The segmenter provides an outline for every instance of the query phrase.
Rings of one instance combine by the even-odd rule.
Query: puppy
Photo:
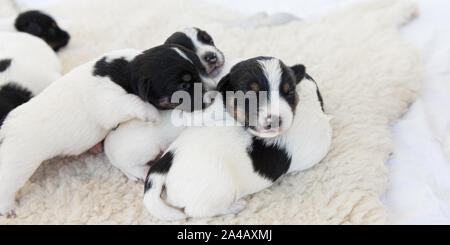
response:
[[[13,17],[0,20],[0,31],[9,32],[20,32],[27,33],[45,41],[54,51],[58,51],[61,48],[67,45],[70,39],[70,35],[64,30],[60,28],[55,20],[50,16],[40,11],[34,10],[24,12],[20,13],[17,17]]]
[[[67,44],[70,37],[64,30],[60,29],[54,20],[49,16],[37,11],[29,11],[21,14],[12,21],[8,22],[9,27],[14,28],[17,32],[12,31],[8,32],[0,32],[0,127],[6,116],[11,110],[24,103],[39,93],[52,82],[60,77],[61,69],[60,63],[54,52]]]
[[[167,104],[167,100],[174,92],[183,91],[192,97],[194,85],[204,82],[196,66],[201,66],[195,54],[181,46],[171,45],[162,45],[143,52],[139,50],[130,49],[111,52],[99,58],[78,67],[53,83],[39,95],[9,113],[0,131],[0,213],[4,215],[14,215],[14,200],[15,194],[24,184],[42,162],[59,155],[77,155],[82,153],[104,138],[110,130],[116,127],[119,123],[138,118],[143,121],[150,121],[155,122],[159,120],[159,114],[157,108],[162,110],[172,108],[173,104]],[[190,109],[198,109],[193,102]],[[193,62],[188,61],[184,57],[190,57]]]
[[[212,38],[207,32],[198,28],[194,27],[190,27],[183,30],[184,31],[177,32],[173,34],[166,40],[165,44],[175,44],[180,45],[186,48],[195,52],[199,58],[205,68],[206,73],[213,78],[220,74],[221,71],[225,62],[225,58],[222,52],[216,47]]]
[[[258,57],[238,63],[219,83],[218,89],[222,93],[213,103],[223,103],[222,110],[228,113],[225,122],[238,122],[237,126],[226,127],[222,124],[188,128],[171,144],[163,156],[150,169],[145,182],[144,204],[151,214],[161,219],[168,220],[183,219],[189,217],[206,217],[227,214],[236,214],[246,206],[242,198],[270,186],[284,174],[309,168],[320,161],[326,154],[330,146],[331,138],[331,129],[328,117],[323,113],[321,97],[315,82],[306,74],[304,66],[300,65],[288,67],[276,58]],[[256,98],[258,102],[254,113],[259,115],[253,120],[246,108],[248,104],[244,103],[245,107],[233,106],[239,92],[246,94],[249,90],[258,94]],[[165,187],[165,201],[160,195]],[[261,92],[265,92],[267,96],[263,97]]]
[[[134,120],[119,125],[117,129],[111,132],[106,138],[104,142],[105,153],[112,165],[118,168],[129,178],[133,180],[144,180],[147,174],[149,167],[148,163],[158,158],[175,138],[180,134],[185,127],[182,125],[174,125],[172,115],[172,111],[160,111],[162,122],[158,125],[150,125],[144,121]],[[167,44],[175,44],[180,45],[196,53],[204,68],[200,70],[203,76],[213,77],[218,75],[221,71],[224,63],[224,55],[219,49],[215,47],[213,39],[207,32],[197,28],[193,27],[173,34],[164,42]],[[207,85],[209,89],[216,87],[216,83],[211,80],[211,83]],[[178,110],[176,113],[181,114]],[[186,57],[187,61],[190,58]]]

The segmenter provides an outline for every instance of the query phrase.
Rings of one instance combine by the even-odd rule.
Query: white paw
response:
[[[237,214],[239,213],[246,208],[247,204],[248,203],[244,200],[239,200],[231,204],[229,208],[222,213],[224,214]]]
[[[15,218],[17,216],[14,208],[14,207],[13,203],[12,205],[6,205],[5,207],[1,207],[0,210],[0,216],[5,216],[7,218]]]
[[[121,170],[127,177],[128,178],[133,181],[144,181],[147,175],[150,166],[146,165],[144,166],[137,166],[124,170],[126,169],[121,169]]]
[[[153,122],[151,123],[158,124],[159,123],[161,119],[160,116],[159,111],[152,105],[148,103],[145,103],[146,107],[146,116],[147,120],[145,121]]]

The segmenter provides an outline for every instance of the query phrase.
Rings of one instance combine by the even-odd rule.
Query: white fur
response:
[[[0,131],[0,214],[9,214],[13,211],[15,193],[21,188],[42,162],[59,155],[79,155],[103,139],[109,131],[120,123],[134,118],[138,118],[145,121],[159,119],[158,112],[155,108],[134,95],[127,93],[124,89],[113,82],[107,77],[92,76],[94,63],[98,60],[94,60],[76,68],[69,73],[53,83],[39,95],[9,113]],[[141,51],[129,49],[111,52],[111,56],[130,57],[136,56]]]
[[[52,82],[61,76],[61,65],[54,51],[42,40],[29,34],[17,32],[0,32],[0,59],[11,59],[12,61],[10,67],[5,71],[0,73],[0,87],[8,83],[13,82],[29,90],[35,95],[39,93]]]
[[[243,209],[241,198],[259,191],[270,186],[273,182],[255,172],[247,150],[252,141],[252,136],[241,127],[208,126],[206,127],[188,128],[173,143],[168,150],[174,154],[172,165],[167,174],[154,173],[149,176],[152,186],[144,196],[144,204],[152,215],[161,219],[168,220],[182,219],[188,217],[202,218],[224,214],[230,214],[238,212]],[[316,84],[312,81],[306,79],[297,86],[297,90],[300,96],[300,100],[292,126],[286,133],[266,142],[272,144],[276,144],[286,148],[292,159],[291,165],[288,172],[303,170],[311,167],[322,159],[326,154],[331,144],[331,127],[328,116],[323,113],[316,92]],[[165,202],[161,199],[162,186],[165,186],[167,195]],[[219,98],[215,103],[223,103]],[[184,213],[177,208],[184,208]],[[270,78],[278,79],[276,76]],[[232,120],[229,116],[227,120]]]
[[[157,125],[153,125],[143,121],[137,120],[133,120],[122,124],[115,130],[108,134],[104,142],[104,147],[105,153],[112,165],[120,169],[129,179],[136,180],[141,180],[145,179],[149,167],[148,163],[156,158],[162,152],[164,152],[173,140],[175,140],[184,128],[182,125],[178,126],[173,124],[172,119],[172,111],[160,111],[161,117],[161,123]]]

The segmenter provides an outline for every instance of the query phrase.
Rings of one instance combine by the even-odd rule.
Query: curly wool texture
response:
[[[44,164],[18,194],[17,219],[0,218],[0,224],[251,224],[377,224],[386,222],[386,211],[379,198],[387,186],[387,167],[385,163],[393,149],[391,137],[390,125],[405,112],[419,90],[421,78],[420,63],[415,50],[400,37],[399,28],[417,15],[416,6],[409,2],[386,0],[365,1],[330,14],[284,25],[244,30],[230,25],[239,15],[208,4],[193,1],[97,0],[78,0],[73,2],[55,5],[48,9],[71,33],[72,39],[68,47],[59,54],[65,72],[109,50],[131,47],[144,49],[160,44],[173,32],[187,26],[197,26],[208,31],[228,59],[265,55],[278,57],[289,65],[304,63],[308,72],[318,83],[325,101],[325,110],[332,117],[333,139],[330,151],[326,158],[310,170],[283,177],[270,188],[249,197],[248,207],[241,214],[202,219],[194,219],[169,223],[160,221],[150,215],[142,205],[143,184],[131,181],[110,165],[104,155],[96,156],[85,155],[74,158],[56,159]]]

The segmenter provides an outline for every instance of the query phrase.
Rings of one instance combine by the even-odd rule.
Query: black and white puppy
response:
[[[184,129],[184,125],[175,125],[172,117],[174,113],[178,113],[181,117],[182,111],[160,111],[162,123],[155,125],[149,125],[148,123],[138,120],[133,120],[122,124],[115,130],[108,134],[104,142],[104,147],[105,153],[112,165],[118,168],[129,178],[133,180],[144,180],[148,172],[149,167],[148,163],[157,159]],[[220,73],[224,63],[224,55],[214,44],[213,40],[207,32],[193,27],[174,33],[164,42],[167,44],[175,44],[180,45],[196,53],[203,66],[200,71],[211,78],[215,75]],[[216,89],[216,83],[211,79],[207,85],[209,89]],[[192,62],[189,57],[184,57],[190,62]]]
[[[42,162],[59,155],[79,155],[104,138],[108,132],[122,122],[137,118],[143,121],[159,122],[159,113],[156,108],[163,110],[172,108],[172,104],[168,105],[167,100],[174,92],[183,91],[192,96],[194,85],[204,82],[197,66],[201,66],[200,62],[194,59],[198,57],[192,52],[180,46],[172,45],[163,45],[145,51],[130,49],[111,52],[101,57],[76,68],[53,83],[40,94],[10,112],[4,122],[0,132],[0,214],[7,215],[14,215],[14,202],[15,194],[25,183]],[[191,110],[201,109],[192,104]],[[185,57],[190,57],[193,62],[188,61]]]
[[[225,58],[222,52],[216,47],[212,38],[207,32],[196,27],[190,27],[183,30],[184,31],[176,32],[173,34],[166,40],[165,44],[177,44],[182,46],[195,52],[199,58],[205,68],[206,73],[213,78],[220,74],[221,71],[225,62]]]
[[[60,29],[54,20],[49,16],[43,13],[36,11],[27,11],[10,21],[3,20],[6,29],[0,32],[0,126],[8,113],[13,109],[21,104],[26,102],[33,96],[38,94],[52,82],[61,76],[61,65],[54,51],[66,45],[70,37],[65,31]]]
[[[289,68],[276,58],[259,57],[238,63],[219,83],[218,88],[222,94],[215,101],[212,107],[222,102],[222,110],[229,112],[226,121],[239,122],[239,126],[232,127],[222,126],[227,124],[187,128],[169,147],[161,159],[150,168],[145,184],[144,204],[151,214],[161,219],[170,220],[192,217],[206,217],[224,214],[234,214],[240,212],[246,205],[242,198],[270,186],[285,173],[307,169],[320,161],[329,150],[331,138],[331,129],[328,116],[323,113],[322,100],[316,84],[305,72],[304,66],[298,65]],[[250,116],[243,107],[225,109],[236,97],[227,97],[227,91],[256,92],[265,92],[269,95],[265,98],[258,98],[258,106],[256,110],[262,118],[253,122],[257,126],[250,128]],[[268,108],[280,108],[270,111],[271,118],[279,120],[273,127],[268,127]],[[165,201],[161,196],[164,187],[166,195]]]

